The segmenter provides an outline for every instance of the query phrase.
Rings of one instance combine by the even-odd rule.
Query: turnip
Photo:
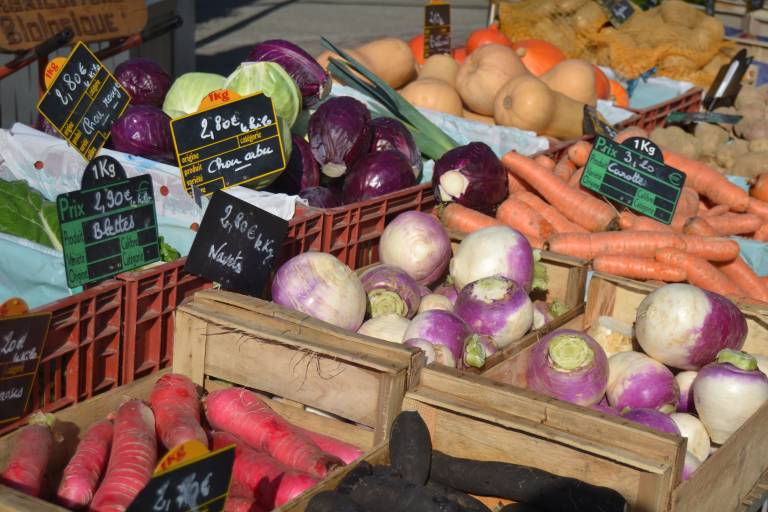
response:
[[[429,285],[438,280],[446,270],[451,253],[451,246],[449,237],[444,228],[438,219],[426,213],[415,211],[409,211],[400,214],[385,227],[380,240],[379,251],[382,263],[395,266],[410,274],[420,284]]]
[[[697,375],[697,372],[693,371],[683,371],[674,376],[676,381],[677,381],[680,392],[680,399],[677,407],[677,411],[683,413],[693,413],[695,410],[692,389],[691,391],[691,386]]]
[[[412,338],[403,343],[407,346],[420,349],[425,353],[426,363],[429,364],[434,363],[455,368],[457,367],[458,363],[452,352],[447,346],[440,344],[435,344],[423,338]]]
[[[155,418],[157,434],[164,447],[168,450],[172,449],[191,440],[197,440],[205,446],[208,446],[208,438],[200,423],[200,403],[196,387],[188,376],[172,373],[164,375],[156,382],[149,399]]]
[[[630,351],[615,354],[608,359],[609,375],[607,390],[607,397],[610,405],[620,410],[627,408],[653,408],[665,413],[670,413],[676,410],[679,399],[679,391],[678,386],[671,371],[659,362],[642,353]]]
[[[449,298],[443,295],[435,293],[422,296],[419,308],[418,313],[431,310],[435,310],[454,311],[454,305]]]
[[[573,403],[587,406],[597,404],[605,393],[608,380],[608,361],[601,347],[585,333],[567,329],[559,329],[539,340],[530,350],[526,374],[529,389]]]
[[[487,358],[498,352],[499,348],[492,337],[483,335],[473,334],[468,339],[464,348],[463,364],[462,368],[466,368],[470,367],[481,368],[485,365]]]
[[[57,494],[57,502],[71,509],[76,509],[88,506],[90,504],[107,464],[110,453],[113,435],[113,423],[107,419],[93,424],[87,431],[77,446],[75,453],[64,469]]]
[[[54,439],[51,428],[55,421],[54,415],[46,414],[38,411],[30,417],[28,424],[20,430],[13,444],[9,458],[0,478],[3,484],[29,495],[37,497],[41,495],[43,481],[52,452]]]
[[[757,411],[768,398],[768,377],[759,370],[755,358],[743,352],[725,349],[718,354],[716,361],[703,367],[699,372],[692,385],[696,410],[714,443],[722,444],[751,416]]]
[[[608,358],[619,352],[633,351],[632,337],[633,339],[632,326],[609,316],[599,316],[597,320],[590,328],[588,333],[604,350]]]
[[[385,315],[374,317],[364,322],[358,330],[358,333],[395,343],[403,343],[405,340],[404,336],[407,329],[410,324],[409,320],[395,313],[390,313]]]
[[[458,297],[459,290],[457,290],[452,281],[453,280],[449,278],[447,281],[440,285],[435,288],[433,293],[444,296],[450,300],[453,305]]]
[[[738,350],[743,346],[747,332],[747,325],[744,316],[732,302],[723,296],[687,284],[675,283],[660,287],[648,295],[638,307],[635,326],[636,337],[643,350],[653,358],[671,367],[687,370],[696,370],[713,361],[720,350],[727,348]]]
[[[701,463],[708,458],[711,445],[709,435],[702,422],[697,418],[690,414],[684,413],[674,413],[669,416],[676,424],[682,436],[687,439],[687,450],[693,454]]]
[[[752,354],[757,361],[758,369],[764,373],[764,374],[768,375],[768,356],[763,355],[759,354]]]
[[[372,317],[393,313],[411,319],[418,311],[421,295],[420,285],[406,272],[396,267],[389,265],[377,265],[367,270],[361,275],[360,279],[368,298],[368,310]]]
[[[471,333],[470,329],[462,319],[453,313],[440,310],[430,310],[419,314],[414,317],[405,333],[406,345],[408,340],[417,339],[425,340],[433,345],[442,345],[450,351],[453,361],[457,363],[463,359],[463,352],[466,341]]]
[[[675,435],[680,436],[680,432],[675,422],[668,415],[651,408],[638,408],[628,410],[622,413],[621,417],[633,422],[641,424],[649,428],[662,432]]]
[[[694,455],[689,451],[687,451],[685,458],[683,471],[682,476],[682,480],[685,481],[689,479],[691,475],[695,472],[702,463],[700,459]]]

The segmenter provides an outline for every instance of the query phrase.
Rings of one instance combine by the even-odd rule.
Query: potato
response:
[[[749,141],[768,138],[768,120],[764,119],[758,119],[760,120],[755,120],[749,123],[746,128],[742,133],[743,138]]]
[[[649,138],[664,149],[675,151],[691,159],[697,159],[702,151],[699,142],[693,135],[689,134],[677,126],[672,126],[667,128],[657,128],[652,131]]]
[[[749,141],[749,152],[768,152],[768,138],[763,138],[761,139],[757,139]]]
[[[699,142],[701,150],[701,155],[711,156],[715,155],[719,146],[728,141],[729,137],[728,132],[724,129],[716,125],[704,123],[700,123],[696,125],[694,134]]]
[[[730,171],[731,175],[746,177],[753,177],[768,171],[768,152],[757,152],[755,153],[746,153],[741,155],[736,158],[733,166]]]
[[[737,139],[720,146],[716,153],[716,159],[719,165],[726,169],[732,169],[736,159],[741,155],[749,152],[748,144],[746,141]]]

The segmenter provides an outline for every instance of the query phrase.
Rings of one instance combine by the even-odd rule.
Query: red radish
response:
[[[215,429],[232,433],[254,448],[265,451],[277,460],[287,466],[306,472],[319,478],[323,477],[332,469],[343,464],[338,458],[325,453],[297,428],[289,423],[276,413],[254,393],[242,388],[235,387],[212,392],[205,399],[206,415],[211,426]]]
[[[155,420],[151,409],[140,400],[129,400],[119,408],[114,425],[113,444],[105,476],[92,501],[90,510],[94,512],[122,512],[128,507],[151,478],[157,461],[157,441],[155,431]]]
[[[317,484],[319,480],[306,473],[288,468],[272,458],[266,453],[255,450],[233,435],[226,432],[215,432],[211,434],[213,449],[216,450],[233,444],[236,445],[235,463],[232,472],[232,482],[240,488],[245,487],[255,494],[257,501],[271,510],[287,503],[307,489]]]
[[[186,376],[172,373],[165,375],[158,380],[155,385],[149,399],[155,418],[157,434],[164,447],[169,450],[190,440],[197,440],[207,447],[208,439],[205,432],[200,424],[200,403],[195,384]]]
[[[14,440],[12,450],[6,466],[0,478],[3,484],[32,496],[40,497],[47,465],[52,453],[54,438],[51,430],[56,418],[51,414],[45,414],[39,411],[30,416],[29,424],[22,428]]]
[[[90,504],[100,479],[106,467],[113,436],[113,426],[111,420],[101,420],[90,427],[78,445],[74,455],[64,469],[57,494],[57,501],[64,506],[73,509],[84,507]]]
[[[345,464],[349,464],[362,456],[364,452],[352,445],[331,437],[327,436],[308,430],[297,427],[298,430],[304,434],[319,448],[325,452],[341,459]]]

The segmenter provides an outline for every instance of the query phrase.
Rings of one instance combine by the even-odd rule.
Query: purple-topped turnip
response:
[[[432,293],[422,297],[418,312],[420,313],[425,311],[436,310],[453,311],[454,307],[453,303],[448,298],[443,295]]]
[[[434,293],[444,296],[450,300],[454,305],[458,297],[459,289],[458,291],[450,280],[441,284],[435,288]]]
[[[709,434],[701,421],[693,415],[685,413],[674,413],[669,416],[676,424],[682,436],[687,439],[687,450],[697,457],[697,459],[702,462],[708,458],[711,446]]]
[[[364,155],[370,150],[372,132],[371,127],[371,116],[367,106],[351,97],[342,96],[329,99],[316,110],[310,118],[308,128],[308,136],[312,153],[321,166],[322,173],[331,178],[343,176]]]
[[[415,211],[408,211],[400,214],[387,225],[382,234],[380,241],[379,253],[382,262],[402,269],[412,276],[419,284],[430,285],[439,279],[443,274],[447,266],[451,253],[451,244],[447,233],[438,219],[426,213]]]
[[[610,371],[607,392],[607,396],[610,404],[620,410],[627,408],[648,408],[655,409],[668,414],[675,411],[679,400],[679,388],[671,371],[659,362],[640,352],[627,351],[615,354],[608,359],[608,363]]]
[[[684,371],[675,375],[675,380],[677,381],[680,393],[680,399],[676,410],[681,413],[693,413],[695,410],[692,390],[691,386],[697,375],[697,371]]]
[[[399,315],[393,313],[389,313],[372,318],[363,323],[357,332],[361,334],[395,343],[403,343],[405,339],[405,333],[410,323],[407,319]]]
[[[432,342],[419,338],[411,338],[413,339],[406,340],[404,344],[410,347],[421,349],[425,354],[427,364],[435,363],[446,366],[456,368],[459,362],[454,357],[452,352],[447,346],[439,344],[433,344]]]
[[[499,348],[504,348],[518,340],[529,331],[533,320],[533,309],[531,301],[524,289],[517,282],[502,276],[489,276],[470,283],[462,289],[454,306],[454,312],[467,323],[475,333],[491,336]]]
[[[442,345],[449,349],[454,359],[457,363],[463,360],[464,346],[472,331],[463,320],[451,312],[439,310],[430,310],[418,314],[413,318],[405,334],[406,341],[414,339],[422,339],[434,345]]]
[[[683,471],[682,476],[682,480],[684,481],[688,480],[693,473],[699,468],[702,463],[702,461],[697,457],[689,451],[687,451],[685,458]]]
[[[717,356],[716,361],[703,367],[699,372],[692,385],[696,410],[702,422],[707,429],[713,442],[722,444],[751,416],[757,411],[768,398],[768,377],[759,370],[755,358],[743,352],[728,349],[724,349]]]
[[[360,277],[368,298],[368,312],[374,317],[393,313],[406,318],[412,318],[417,313],[421,299],[419,284],[406,272],[391,265],[378,265],[365,271]]]
[[[487,358],[498,352],[499,348],[492,337],[483,335],[473,334],[468,338],[464,348],[463,368],[473,367],[477,368],[481,368],[485,365]]]
[[[645,408],[639,408],[626,411],[621,414],[622,417],[630,421],[644,425],[649,428],[662,432],[675,435],[680,436],[680,432],[674,421],[667,415],[655,409]]]
[[[568,329],[559,329],[549,334],[540,340],[531,348],[526,372],[528,388],[535,391],[579,405],[590,406],[598,403],[605,393],[608,377],[608,361],[601,347],[585,333]]]
[[[660,287],[648,295],[638,307],[635,328],[636,337],[643,350],[653,358],[671,367],[687,370],[696,370],[713,361],[720,350],[727,348],[737,350],[743,346],[747,332],[747,325],[744,316],[734,303],[721,295],[686,284],[675,283]]]

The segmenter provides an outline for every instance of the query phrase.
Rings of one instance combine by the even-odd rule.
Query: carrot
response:
[[[757,241],[768,242],[768,222],[765,222],[754,234],[752,238]]]
[[[330,437],[308,430],[296,427],[305,435],[319,448],[325,452],[335,456],[342,460],[346,465],[356,460],[364,454],[361,450],[354,446],[334,438]]]
[[[102,420],[92,425],[87,431],[77,446],[75,453],[64,469],[57,494],[57,502],[70,509],[76,509],[88,506],[91,502],[109,458],[113,435],[113,426],[111,420]]]
[[[695,286],[723,295],[733,295],[740,296],[744,295],[741,289],[724,274],[713,265],[703,258],[696,255],[687,253],[675,248],[664,248],[658,250],[655,257],[657,261],[683,269],[687,274],[687,280]]]
[[[628,127],[618,132],[615,138],[614,136],[614,141],[621,144],[626,140],[632,137],[648,138],[648,132],[641,128],[636,126],[631,126],[633,127]]]
[[[682,235],[685,250],[690,253],[697,255],[709,261],[715,261],[719,262],[726,261],[731,261],[739,256],[740,251],[738,243],[730,239],[718,237],[705,237],[694,235]]]
[[[728,205],[716,205],[705,212],[703,216],[706,217],[710,217],[722,215],[729,212],[730,208]]]
[[[526,234],[526,238],[533,249],[545,249],[546,243],[547,242],[543,239],[538,237],[531,236],[527,236]]]
[[[566,154],[566,155],[561,158],[556,165],[553,171],[553,174],[561,179],[565,182],[568,182],[573,173],[575,172],[576,168],[575,164],[573,164]]]
[[[552,235],[547,241],[549,250],[555,252],[585,259],[592,259],[598,256],[610,254],[653,258],[657,249],[668,247],[673,247],[684,250],[686,245],[681,236],[674,233],[651,231],[622,231],[618,232],[586,233],[573,233]]]
[[[541,238],[546,238],[555,231],[553,226],[539,213],[515,196],[510,196],[503,202],[499,206],[496,213],[496,217],[498,221],[526,235]]]
[[[685,281],[686,277],[686,272],[679,268],[659,262],[654,259],[641,257],[618,255],[605,255],[594,258],[592,265],[595,271],[613,274],[633,279],[656,280],[667,282],[678,282]]]
[[[589,158],[589,155],[592,149],[592,144],[586,141],[581,140],[576,142],[567,149],[567,154],[572,163],[577,167],[581,167],[585,166]]]
[[[768,286],[768,276],[760,276],[761,281],[767,286]]]
[[[52,454],[54,441],[51,427],[55,420],[52,414],[45,414],[38,411],[31,416],[28,425],[22,428],[15,438],[13,443],[8,461],[0,477],[3,484],[29,495],[39,497],[41,493],[45,475],[50,458]]]
[[[670,232],[674,231],[673,228],[655,220],[641,215],[636,215],[628,211],[625,211],[620,214],[619,223],[622,230],[647,231],[663,231]]]
[[[235,444],[235,461],[232,471],[232,480],[241,495],[241,489],[246,489],[254,496],[258,502],[269,510],[279,507],[287,503],[307,489],[317,484],[318,479],[304,472],[287,467],[263,452],[257,450],[247,444],[241,439],[227,432],[218,431],[211,434],[213,450],[217,450]]]
[[[464,233],[471,233],[480,229],[491,226],[501,224],[495,219],[485,214],[464,206],[457,203],[450,203],[441,210],[440,218],[447,229]]]
[[[603,231],[617,227],[617,215],[614,209],[608,204],[585,192],[572,189],[563,182],[526,157],[513,151],[506,153],[502,159],[507,168],[535,188],[552,206],[556,208],[571,221],[591,231]]]
[[[254,393],[242,388],[234,387],[215,391],[207,395],[205,402],[206,415],[209,423],[213,428],[230,432],[255,449],[264,450],[282,464],[308,473],[319,478],[323,477],[334,468],[342,464],[339,459],[323,452],[302,433],[276,413]]]
[[[701,216],[706,214],[710,209],[702,200],[699,200],[697,212],[697,215]]]
[[[695,190],[689,187],[683,187],[679,200],[671,221],[671,226],[678,231],[682,231],[686,220],[691,217],[698,214],[699,196]]]
[[[754,198],[749,198],[749,204],[747,210],[748,213],[752,213],[759,216],[766,222],[768,222],[768,203],[759,200]]]
[[[190,440],[197,440],[207,447],[208,443],[208,438],[200,423],[200,403],[195,385],[188,376],[177,374],[166,374],[156,382],[149,399],[155,417],[157,433],[165,449],[170,450]]]
[[[738,212],[746,211],[750,201],[748,194],[743,190],[730,182],[720,173],[703,163],[693,160],[671,151],[664,151],[664,160],[667,165],[675,168],[686,174],[686,185],[693,188],[700,194],[710,199],[715,203],[728,205],[731,210]]]
[[[514,195],[515,198],[525,203],[530,207],[541,215],[544,219],[550,223],[556,232],[564,233],[571,232],[587,232],[584,228],[570,221],[556,209],[544,201],[538,196],[529,192],[523,192]]]
[[[548,156],[543,154],[537,155],[533,158],[534,161],[546,169],[550,171],[554,170],[556,164],[554,160]]]
[[[753,233],[759,229],[763,223],[762,219],[756,215],[748,213],[741,214],[733,213],[727,213],[717,216],[709,216],[705,218],[711,227],[712,226],[717,234],[721,236],[727,236]]]
[[[91,503],[90,510],[98,512],[125,510],[151,479],[157,460],[157,443],[154,417],[150,408],[141,401],[136,399],[125,402],[118,410],[114,425],[112,449],[104,478],[95,494]]]
[[[512,194],[518,192],[532,191],[533,189],[520,179],[511,172],[507,172],[508,180],[508,190],[509,194]]]

